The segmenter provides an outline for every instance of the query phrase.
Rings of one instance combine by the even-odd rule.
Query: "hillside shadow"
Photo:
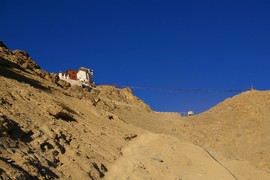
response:
[[[18,140],[25,143],[29,143],[33,140],[31,136],[33,135],[33,132],[31,131],[26,132],[21,129],[20,125],[16,122],[12,120],[9,119],[9,123],[13,124],[12,125],[12,129],[9,133],[11,138],[15,140]]]
[[[63,121],[70,122],[77,122],[77,120],[70,114],[66,112],[59,112],[55,115],[53,116],[57,119],[65,120]]]
[[[36,88],[44,91],[48,92],[52,91],[50,89],[42,85],[37,81],[30,78],[24,76],[18,73],[13,70],[14,68],[26,72],[25,70],[18,65],[14,63],[0,57],[0,76],[6,77],[7,78],[16,80],[19,82],[30,84],[32,86]]]
[[[29,165],[34,167],[36,168],[38,173],[45,179],[59,179],[59,176],[56,174],[51,170],[47,167],[43,166],[39,160],[33,160],[29,159],[28,162]],[[0,156],[0,161],[4,162],[4,163],[8,164],[13,168],[21,172],[25,175],[25,178],[16,178],[19,179],[28,179],[36,180],[40,179],[36,176],[34,176],[32,175],[23,168],[15,163],[14,161],[10,162],[9,159],[1,157]]]
[[[7,136],[14,140],[19,141],[26,143],[30,143],[33,140],[31,136],[33,135],[32,129],[31,131],[26,132],[21,128],[20,124],[15,121],[10,119],[5,116],[0,116],[3,121],[2,122],[3,125],[4,123],[7,129],[7,130],[3,132],[6,132]],[[2,141],[1,140],[0,145],[4,143],[6,142]],[[1,138],[1,133],[0,136]]]
[[[8,60],[3,58],[4,57],[0,57],[0,65],[6,68],[12,69],[15,68],[19,70],[24,71],[26,73],[31,74],[19,65]]]
[[[9,162],[9,159],[2,157],[0,157],[0,161],[4,162],[4,163],[8,164],[13,168],[17,170],[23,174],[25,179],[26,178],[27,178],[35,180],[37,179],[39,179],[33,176],[20,166],[16,164],[13,163],[15,162]]]

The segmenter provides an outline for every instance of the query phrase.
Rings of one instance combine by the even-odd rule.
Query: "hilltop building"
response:
[[[187,111],[189,112],[182,112],[180,113],[182,117],[187,117],[194,116],[196,114],[192,111]]]
[[[193,111],[188,111],[187,114],[187,116],[194,116],[195,115]]]
[[[93,78],[94,72],[93,70],[83,67],[81,67],[77,70],[67,70],[65,73],[61,72],[59,73],[59,77],[60,79],[68,82],[73,85],[80,85],[80,86],[84,85],[88,85],[93,86],[94,84]]]

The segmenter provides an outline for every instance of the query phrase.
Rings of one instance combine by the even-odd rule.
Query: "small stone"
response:
[[[138,136],[136,135],[138,134],[128,134],[123,137],[125,140],[126,141],[130,141]]]

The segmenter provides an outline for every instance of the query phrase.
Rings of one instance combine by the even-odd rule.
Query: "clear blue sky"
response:
[[[188,110],[192,110],[198,113],[206,110],[236,93],[180,93],[170,92],[170,88],[197,89],[223,89],[246,88],[254,84],[256,89],[270,89],[270,1],[266,0],[217,0],[213,1],[191,0],[162,1],[156,0],[75,0],[71,1],[45,0],[1,0],[0,9],[1,24],[0,29],[0,38],[12,49],[25,49],[46,71],[53,72],[69,69],[76,69],[80,66],[85,66],[95,70],[95,81],[100,84],[120,84],[134,86],[162,88],[168,88],[168,91],[133,90],[136,95],[147,102],[154,110],[183,112]]]

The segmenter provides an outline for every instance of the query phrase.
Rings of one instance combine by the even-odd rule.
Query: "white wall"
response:
[[[77,74],[78,81],[79,80],[83,82],[92,82],[92,75],[88,73],[87,73],[84,71],[79,71]]]

